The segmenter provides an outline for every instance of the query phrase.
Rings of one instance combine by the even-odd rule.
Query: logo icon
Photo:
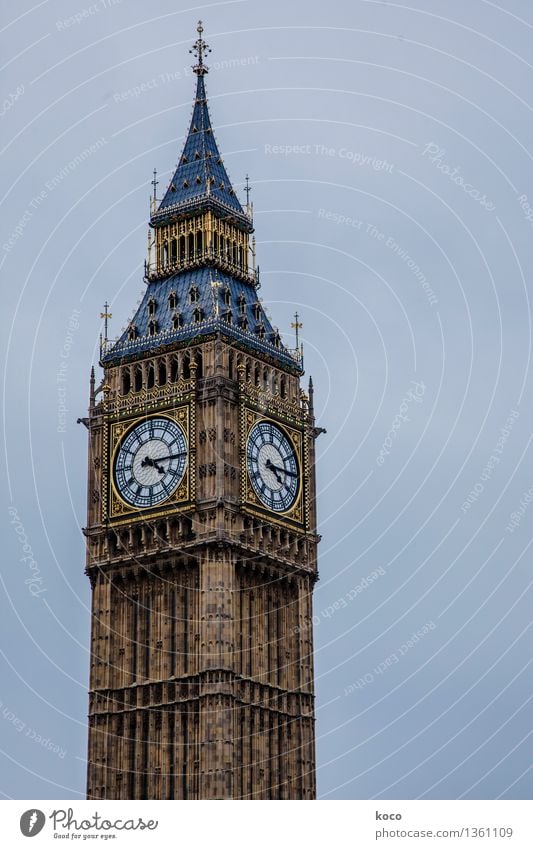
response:
[[[20,828],[23,835],[27,837],[33,837],[40,833],[45,824],[46,818],[44,813],[37,809],[30,809],[23,813],[20,819]]]

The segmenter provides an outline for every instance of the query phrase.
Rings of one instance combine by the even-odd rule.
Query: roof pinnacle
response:
[[[193,66],[192,65],[194,73],[200,76],[208,73],[209,68],[204,63],[204,55],[212,51],[202,37],[203,29],[202,21],[199,19],[197,28],[198,38],[189,52],[194,54],[197,60],[197,64]]]

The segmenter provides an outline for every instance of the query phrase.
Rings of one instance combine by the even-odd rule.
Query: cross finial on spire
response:
[[[246,176],[245,181],[246,179],[245,188],[247,206],[249,206],[249,197],[251,190],[249,178],[249,177],[248,173]]]
[[[109,305],[106,299],[104,306],[104,312],[100,312],[100,318],[104,320],[104,339],[106,343],[108,340],[108,319],[112,318],[112,313],[109,312]]]
[[[300,349],[299,348],[299,330],[303,328],[303,324],[299,322],[299,315],[296,311],[294,315],[295,322],[291,323],[291,327],[295,329],[296,339],[296,350]]]
[[[193,71],[199,76],[203,75],[209,71],[208,67],[204,63],[204,55],[212,51],[202,37],[203,29],[202,21],[199,19],[197,29],[198,37],[189,52],[194,54],[197,60],[197,64],[193,67]]]
[[[157,172],[154,167],[153,174],[153,178],[151,182],[153,189],[153,194],[151,198],[150,209],[151,207],[151,213],[155,212],[157,201],[157,196],[156,198],[158,182],[157,177]]]

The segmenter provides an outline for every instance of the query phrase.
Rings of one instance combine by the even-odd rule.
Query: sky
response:
[[[206,87],[217,141],[241,201],[246,173],[250,174],[264,306],[291,348],[295,310],[302,318],[306,376],[313,375],[318,424],[328,430],[318,440],[319,581],[314,598],[318,793],[320,799],[518,799],[532,798],[532,645],[531,614],[533,491],[531,332],[531,282],[533,269],[533,66],[530,62],[533,10],[527,0],[406,0],[332,0],[326,4],[250,0],[204,3],[163,0],[52,0],[0,2],[1,287],[3,556],[0,577],[0,795],[17,799],[83,799],[85,791],[90,592],[85,570],[87,432],[75,419],[87,413],[90,365],[97,364],[102,304],[111,303],[110,335],[119,336],[142,294],[150,186],[154,167],[163,188],[173,173],[191,114],[194,83],[189,52],[200,16],[211,51]]]

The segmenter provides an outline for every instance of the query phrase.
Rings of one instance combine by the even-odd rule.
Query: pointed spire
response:
[[[214,137],[207,101],[204,79],[208,69],[204,62],[204,56],[210,50],[202,38],[203,28],[199,21],[198,29],[199,37],[191,50],[197,57],[197,63],[193,68],[197,76],[196,91],[192,117],[186,140],[176,169],[168,187],[157,209],[153,210],[151,223],[156,224],[169,215],[179,214],[207,206],[218,208],[225,216],[229,213],[238,218],[250,232],[252,226],[249,218],[245,214],[232,186],[224,165]]]
[[[94,366],[92,366],[90,376],[90,391],[89,408],[94,410],[95,402],[95,373]]]

